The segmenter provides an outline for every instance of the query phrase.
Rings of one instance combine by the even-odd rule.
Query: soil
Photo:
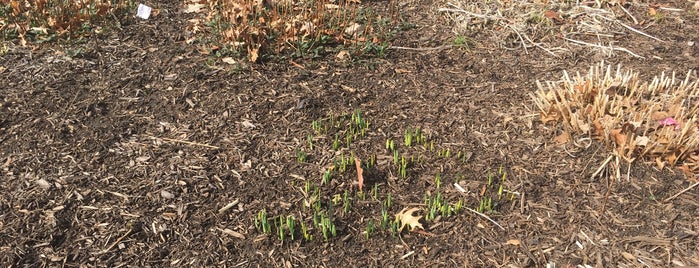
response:
[[[644,81],[662,72],[683,74],[699,68],[699,17],[690,15],[651,24],[643,31],[666,41],[660,42],[636,33],[618,38],[616,46],[630,48],[644,59],[620,52],[608,55],[583,46],[568,45],[571,51],[556,59],[541,49],[507,49],[487,41],[483,32],[472,32],[475,47],[410,50],[399,48],[390,49],[385,57],[346,62],[333,57],[295,62],[274,60],[235,69],[224,63],[210,64],[211,59],[186,42],[181,33],[189,19],[177,2],[165,2],[159,15],[148,20],[126,19],[118,30],[74,44],[55,43],[31,48],[12,46],[0,59],[0,155],[0,261],[3,267],[90,266],[359,267],[429,266],[500,267],[578,266],[635,267],[699,266],[699,190],[694,188],[666,201],[697,180],[670,167],[660,170],[650,161],[611,163],[622,172],[617,176],[614,168],[602,168],[601,176],[592,176],[610,155],[609,146],[599,142],[559,145],[552,139],[561,133],[561,126],[542,125],[530,95],[536,90],[536,81],[560,80],[563,70],[584,72],[602,60],[638,71]],[[424,230],[403,230],[398,236],[380,225],[383,203],[391,220],[402,208],[417,207],[426,215],[425,198],[439,193],[450,205],[462,199],[464,207],[477,209],[484,195],[497,196],[488,186],[488,175],[506,173],[505,193],[494,210],[481,216],[467,210],[423,222]],[[417,27],[396,33],[392,44],[397,47],[436,48],[452,42],[451,21],[437,12],[437,3],[419,0],[404,3],[403,17]],[[348,192],[351,207],[345,211],[340,200],[333,211],[337,234],[325,240],[305,202],[311,198],[304,188],[306,181],[319,190],[323,207],[329,210],[334,198]],[[254,223],[263,208],[272,218],[291,215],[308,225],[312,240],[302,239],[298,226],[293,240],[262,232]],[[365,135],[357,135],[347,146],[346,129],[329,127],[329,132],[314,132],[313,121],[345,118],[359,109],[369,125]],[[352,154],[364,161],[364,197],[360,196],[354,164],[341,174],[332,159]],[[385,145],[388,138],[394,140],[402,156],[412,159],[403,179]],[[406,147],[404,141],[405,132],[419,127],[429,142]],[[329,183],[322,184],[323,173],[332,165],[336,174]],[[693,2],[679,1],[671,6],[691,11]],[[297,158],[300,151],[307,153],[304,162]],[[376,229],[366,235],[370,220]],[[336,132],[341,146],[333,147]],[[443,177],[439,189],[434,176]],[[393,205],[385,206],[390,193]]]

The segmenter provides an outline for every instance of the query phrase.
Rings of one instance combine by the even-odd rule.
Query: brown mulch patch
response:
[[[285,62],[260,63],[241,71],[224,65],[212,67],[179,33],[187,24],[176,3],[165,3],[160,15],[147,21],[133,20],[122,23],[122,30],[69,47],[80,53],[71,57],[61,45],[48,45],[34,50],[15,48],[0,57],[0,124],[0,262],[5,266],[331,266],[464,266],[469,267],[575,265],[610,267],[699,265],[699,206],[696,188],[664,201],[696,181],[668,168],[659,172],[651,163],[618,164],[623,176],[613,179],[614,169],[590,177],[610,154],[605,144],[557,145],[553,140],[561,130],[541,123],[528,93],[536,91],[535,80],[557,80],[563,70],[585,71],[604,56],[576,45],[564,58],[553,58],[542,51],[505,50],[484,41],[472,49],[390,50],[386,58],[344,63],[330,57],[301,68]],[[319,185],[323,172],[337,155],[353,151],[364,160],[375,154],[378,165],[365,171],[366,189],[377,185],[379,200],[357,198],[352,170],[320,187],[327,198],[349,191],[354,204],[348,213],[336,209],[337,236],[325,241],[317,231],[313,241],[283,240],[255,229],[254,219],[263,208],[272,215],[303,215],[303,181]],[[451,202],[463,198],[467,207],[476,208],[488,174],[495,172],[502,166],[508,174],[505,188],[518,194],[487,215],[506,230],[468,211],[426,222],[426,232],[403,232],[400,237],[380,228],[367,239],[364,232],[369,219],[380,219],[381,203],[390,192],[395,204],[388,209],[391,218],[405,206],[421,206],[427,193],[436,193],[434,175],[445,174],[440,192]],[[634,48],[645,60],[620,53],[604,60],[630,67],[648,78],[659,73],[697,69],[699,19],[689,16],[683,21],[666,20],[644,30],[669,41],[661,43],[634,34],[619,40],[621,46]],[[397,34],[393,45],[405,47],[438,47],[450,41],[449,21],[437,14],[432,1],[411,1],[403,6],[406,19],[418,27]],[[306,147],[313,120],[355,112],[359,108],[370,124],[367,135],[343,150],[331,150],[333,136],[315,135],[315,149]],[[420,146],[402,151],[426,158],[410,167],[407,178],[399,178],[384,144],[388,137],[401,144],[406,129],[420,127],[437,147],[468,155],[466,161],[442,158]],[[307,162],[297,162],[297,149],[308,150]],[[466,194],[452,186],[458,173]],[[689,9],[689,3],[679,2],[674,6]],[[218,212],[232,202],[232,208]]]

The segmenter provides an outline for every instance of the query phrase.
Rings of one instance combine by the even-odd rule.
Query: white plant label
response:
[[[151,7],[141,4],[139,4],[137,11],[137,17],[144,19],[148,19],[151,13]]]

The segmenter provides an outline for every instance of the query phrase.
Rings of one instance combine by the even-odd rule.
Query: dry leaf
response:
[[[236,60],[231,57],[226,57],[221,60],[225,63],[233,65],[237,63]]]
[[[419,221],[422,216],[415,216],[412,214],[420,209],[418,208],[413,208],[409,209],[405,207],[402,211],[397,214],[396,215],[396,220],[398,220],[402,223],[399,229],[399,232],[403,230],[403,229],[406,225],[410,226],[411,231],[415,229],[416,227],[424,230],[424,228],[420,222]]]
[[[665,166],[665,162],[660,158],[662,157],[658,157],[654,160],[656,160],[656,163],[659,169],[659,170],[663,170],[664,166]]]
[[[363,170],[361,167],[361,162],[359,158],[357,157],[355,157],[355,163],[357,171],[358,187],[360,192],[361,190],[362,192],[363,184]]]
[[[570,140],[570,136],[567,132],[563,132],[563,133],[555,137],[554,140],[557,144],[564,144],[569,142]]]
[[[511,239],[507,241],[506,244],[518,246],[521,244],[521,241],[517,239]]]
[[[651,16],[655,16],[657,13],[656,9],[651,7],[650,9],[649,7],[649,12],[647,13]]]
[[[355,23],[345,28],[344,33],[349,36],[354,36],[358,34],[358,31],[359,33],[361,29],[361,25],[357,23]]]
[[[202,9],[206,7],[208,5],[202,4],[190,4],[186,6],[186,8],[182,11],[185,13],[191,13],[200,12],[201,10]]]
[[[350,53],[346,50],[341,50],[336,56],[338,59],[343,60],[347,59],[351,59]]]

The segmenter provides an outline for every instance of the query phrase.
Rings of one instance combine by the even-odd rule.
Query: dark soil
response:
[[[339,267],[446,266],[483,267],[591,266],[602,267],[663,267],[699,264],[699,193],[697,188],[665,201],[696,181],[671,168],[660,171],[652,162],[619,163],[620,177],[609,167],[598,177],[591,176],[610,155],[608,146],[594,141],[590,146],[558,145],[552,139],[561,132],[560,126],[542,125],[529,93],[536,91],[535,81],[558,80],[563,70],[583,72],[601,60],[639,71],[645,81],[663,72],[683,74],[699,68],[699,19],[688,10],[683,21],[666,19],[643,30],[667,41],[662,43],[634,33],[619,39],[617,46],[631,48],[644,59],[623,53],[607,56],[582,46],[569,46],[572,51],[557,59],[539,49],[505,49],[481,39],[482,33],[473,33],[476,47],[426,50],[391,49],[386,57],[344,63],[331,55],[325,60],[299,61],[302,67],[280,60],[251,65],[241,71],[223,63],[215,67],[180,35],[187,22],[177,3],[165,3],[160,14],[146,21],[132,19],[123,22],[120,30],[73,45],[47,45],[31,49],[13,46],[0,60],[0,130],[0,263],[4,266],[109,266]],[[404,207],[419,207],[425,215],[424,197],[439,193],[451,204],[462,198],[465,207],[478,208],[489,175],[502,170],[508,174],[503,188],[515,194],[501,200],[496,210],[485,214],[504,228],[468,211],[423,222],[426,231],[404,231],[398,236],[379,226],[382,206],[390,192],[394,202],[387,210],[390,219]],[[258,214],[263,208],[272,217],[292,215],[310,226],[313,221],[304,188],[306,180],[321,191],[326,209],[335,195],[348,192],[352,207],[344,212],[341,200],[333,212],[338,235],[325,240],[319,229],[311,227],[312,241],[302,240],[299,227],[294,241],[265,234],[254,225]],[[404,5],[404,18],[418,27],[396,34],[393,46],[426,48],[451,43],[450,21],[438,14],[433,1],[412,1]],[[317,134],[311,122],[352,113],[359,109],[370,124],[365,134],[347,146],[343,129]],[[358,195],[354,164],[322,186],[322,175],[338,156],[351,153],[368,163],[373,155],[377,165],[364,168],[365,199]],[[385,140],[393,139],[403,156],[420,158],[409,165],[406,178],[400,176]],[[418,127],[435,146],[404,146],[405,131]],[[681,1],[671,6],[691,10],[691,2]],[[334,131],[338,131],[341,148],[333,149]],[[376,230],[366,238],[369,221],[376,223]],[[306,161],[297,161],[297,151],[307,152]],[[440,156],[437,151],[450,149],[451,157]],[[442,176],[441,188],[437,189],[435,174]],[[465,194],[453,187],[457,178]]]

